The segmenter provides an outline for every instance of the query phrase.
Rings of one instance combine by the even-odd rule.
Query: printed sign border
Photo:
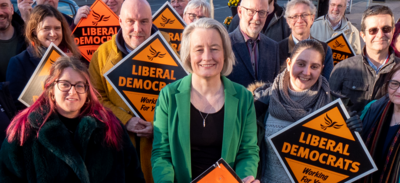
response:
[[[228,163],[222,158],[220,158],[216,163],[212,165],[201,174],[189,183],[196,183],[200,181],[206,176],[216,168],[221,164],[225,166],[225,167],[233,176],[238,182],[238,183],[242,183],[242,181],[236,173]]]
[[[356,53],[349,42],[347,38],[344,34],[342,31],[341,33],[333,37],[326,41],[324,42],[328,44],[329,42],[335,39],[341,35],[343,35],[345,41],[347,45],[350,49],[351,53],[352,51],[353,56],[356,56]],[[333,50],[331,47],[332,51],[333,53]],[[329,44],[328,46],[330,47]]]
[[[130,105],[129,101],[126,100],[124,96],[118,89],[111,80],[108,76],[111,72],[112,72],[119,66],[123,63],[128,60],[130,60],[131,57],[136,54],[148,45],[149,42],[153,40],[156,36],[160,36],[160,41],[164,43],[166,46],[167,51],[169,51],[169,53],[177,62],[188,75],[190,75],[189,74],[183,66],[180,60],[176,55],[174,51],[169,45],[168,43],[162,35],[160,31],[158,31],[141,44],[133,51],[126,56],[104,74],[104,76],[125,103],[135,115],[136,117],[140,117],[141,119],[145,119],[144,118],[139,112],[135,110],[133,106]]]
[[[350,117],[343,103],[340,98],[332,102],[319,109],[304,117],[290,125],[284,128],[278,132],[268,137],[268,140],[282,165],[291,181],[294,183],[296,182],[292,176],[291,172],[290,171],[286,165],[272,141],[272,137],[273,138],[281,134],[287,130],[301,123],[315,115],[333,106],[338,104],[345,115],[346,119],[350,118]],[[373,169],[371,169],[351,179],[346,181],[346,183],[350,183],[368,175],[369,174],[378,170],[376,165],[374,161],[364,143],[360,135],[357,131],[354,131],[356,138],[360,143],[362,147],[373,167]]]
[[[44,54],[44,55],[38,65],[37,65],[35,70],[31,76],[28,82],[25,86],[23,90],[18,98],[19,101],[25,105],[25,106],[30,107],[30,106],[26,101],[22,100],[22,96],[24,95],[28,88],[28,87],[31,83],[36,75],[37,73],[38,75],[39,70],[44,63],[45,65],[45,61],[47,61],[51,54],[50,54],[51,52],[49,51],[53,50],[53,48],[62,56],[67,56],[65,53],[52,42],[48,48]]]
[[[183,19],[172,6],[169,2],[170,1],[167,1],[153,14],[152,18],[152,22],[161,15],[161,12],[163,12],[165,8],[169,7],[172,12],[177,18],[180,22],[185,27],[187,26],[184,20]],[[178,28],[177,30],[179,30]]]

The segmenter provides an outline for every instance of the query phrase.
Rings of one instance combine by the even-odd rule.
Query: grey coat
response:
[[[390,53],[389,61],[386,65],[382,67],[380,71],[376,74],[375,70],[370,66],[365,56],[364,52],[360,55],[355,56],[347,59],[340,62],[335,66],[333,70],[329,81],[331,90],[337,92],[339,92],[349,98],[354,105],[349,110],[354,111],[361,112],[366,104],[367,104],[372,100],[378,99],[384,96],[386,92],[383,87],[386,82],[385,79],[386,75],[390,72],[395,65],[400,62],[400,58],[396,57],[395,56],[393,51],[390,47]]]
[[[250,84],[259,81],[268,82],[272,83],[274,79],[279,73],[280,66],[278,53],[279,53],[278,47],[278,43],[264,35],[260,34],[261,41],[260,39],[258,46],[259,51],[257,76],[256,78],[255,73],[252,67],[250,55],[246,43],[242,34],[239,26],[236,30],[229,34],[231,41],[232,47],[236,60],[236,64],[233,68],[232,73],[228,77],[230,80],[240,84],[246,87]]]
[[[275,41],[278,42],[284,39],[290,35],[291,34],[291,30],[288,25],[286,20],[284,17],[285,9],[281,7],[277,4],[276,3],[274,4],[275,12],[274,16],[272,19],[269,23],[268,25],[264,25],[264,29],[260,32]],[[228,28],[228,32],[230,33],[234,31],[239,25],[240,19],[238,15],[235,15],[231,22],[231,23]]]

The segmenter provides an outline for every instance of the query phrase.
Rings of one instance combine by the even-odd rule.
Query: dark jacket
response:
[[[74,19],[71,17],[67,15],[62,13],[62,14],[66,20],[69,26],[72,27],[70,26],[74,24]],[[72,29],[71,30],[72,32]]]
[[[284,18],[285,10],[285,9],[281,7],[277,4],[275,2],[274,7],[274,12],[275,12],[274,16],[268,25],[264,25],[264,29],[260,32],[275,41],[278,42],[286,38],[291,34],[291,30],[288,25],[286,19]],[[238,15],[235,15],[230,24],[228,30],[229,33],[233,32],[239,25],[240,19]]]
[[[400,134],[400,129],[398,130],[396,135],[393,138],[386,149],[384,149],[384,144],[387,138],[385,133],[388,129],[392,119],[394,105],[390,101],[390,100],[387,94],[380,99],[373,103],[367,112],[363,121],[363,130],[362,137],[364,141],[366,146],[374,160],[378,168],[378,171],[364,178],[364,182],[372,183],[389,182],[399,182],[400,168],[400,142],[399,138]],[[387,163],[381,159],[388,160]]]
[[[12,26],[14,27],[16,35],[18,38],[18,42],[16,51],[16,55],[20,53],[25,50],[26,50],[27,46],[27,45],[24,34],[24,22],[22,18],[16,13],[14,12],[13,16],[12,17]]]
[[[118,151],[113,147],[106,145],[104,141],[104,137],[107,130],[105,124],[89,116],[84,116],[78,125],[73,137],[55,112],[39,130],[39,128],[44,119],[44,114],[34,112],[29,115],[30,122],[29,124],[29,137],[21,147],[16,139],[10,143],[6,139],[3,143],[0,153],[0,182],[30,182],[34,183],[39,182],[80,182],[84,183],[109,182],[144,182],[143,176],[135,149],[130,141],[125,127],[121,124],[123,129],[122,136],[122,149]],[[35,134],[39,131],[38,138]]]
[[[373,100],[378,99],[385,95],[387,91],[384,91],[383,87],[386,81],[385,80],[386,75],[392,70],[396,63],[400,62],[400,58],[395,57],[393,50],[389,48],[391,54],[388,63],[382,67],[380,71],[376,75],[376,72],[369,64],[364,53],[353,57],[351,57],[338,63],[333,70],[329,82],[332,90],[342,94],[349,98],[354,105],[349,109],[353,111],[361,112],[366,104]]]
[[[292,35],[289,35],[288,37],[280,42],[279,43],[279,48],[280,68],[280,72],[281,72],[285,69],[287,65],[286,63],[286,59],[291,56],[291,53],[295,45]],[[322,73],[322,74],[328,81],[334,66],[333,63],[332,51],[331,49],[326,43],[319,41],[322,45],[325,51],[325,55],[324,66]],[[311,39],[315,39],[312,36]]]
[[[11,58],[7,70],[6,81],[10,82],[9,88],[15,105],[18,111],[26,108],[26,106],[17,100],[19,96],[25,87],[34,71],[39,63],[41,58],[33,56],[35,55],[33,49],[30,45],[26,50],[15,56]]]
[[[258,75],[256,78],[251,62],[250,54],[247,48],[247,46],[239,26],[235,31],[229,34],[231,41],[232,47],[236,60],[236,64],[233,68],[232,73],[227,77],[232,81],[236,82],[246,87],[250,84],[256,81],[270,82],[272,83],[274,79],[278,74],[280,68],[278,52],[278,43],[277,43],[266,36],[262,34],[259,34],[261,39],[258,46],[259,51],[258,64]]]
[[[266,164],[267,145],[265,134],[266,119],[268,118],[269,114],[269,106],[271,93],[266,89],[272,86],[272,83],[265,84],[263,83],[258,83],[249,86],[248,89],[253,93],[254,97],[254,101],[256,110],[257,126],[257,135],[258,143],[260,150],[260,156],[259,154],[260,160],[258,166],[257,179],[260,179],[266,171],[266,167],[262,166]],[[332,102],[340,97],[346,107],[349,103],[349,99],[341,95],[331,91],[330,94]]]
[[[0,82],[0,141],[2,142],[6,136],[6,130],[13,116],[15,115],[16,111],[11,95],[8,88],[8,82]]]

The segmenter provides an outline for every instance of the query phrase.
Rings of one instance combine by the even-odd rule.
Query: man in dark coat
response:
[[[0,9],[0,17],[4,17],[5,19],[0,25],[0,56],[1,54],[0,61],[0,82],[6,81],[6,73],[8,65],[10,58],[16,55],[25,50],[27,46],[25,40],[23,29],[24,22],[18,14],[14,12],[13,6],[10,0],[0,0],[0,4],[5,7]]]
[[[240,25],[236,30],[229,34],[236,60],[236,64],[233,68],[232,72],[228,77],[229,79],[246,87],[250,84],[256,81],[273,82],[274,79],[279,72],[278,44],[274,41],[263,34],[260,34],[267,17],[268,3],[262,0],[243,0],[238,8],[238,14],[240,18]]]
[[[269,13],[267,17],[263,28],[261,32],[263,34],[275,41],[278,42],[286,38],[290,35],[291,31],[284,16],[285,13],[285,9],[281,7],[273,0],[268,0],[269,5],[268,6],[268,13]],[[230,24],[228,30],[229,33],[233,32],[239,25],[239,23],[240,19],[238,15],[235,15]]]

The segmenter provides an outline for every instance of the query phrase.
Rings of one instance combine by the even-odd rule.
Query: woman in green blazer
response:
[[[207,18],[203,18],[191,24],[184,30],[182,42],[181,57],[184,66],[191,74],[184,78],[166,86],[160,93],[156,108],[154,120],[154,138],[152,156],[153,177],[155,182],[190,182],[222,157],[235,171],[243,181],[247,183],[260,181],[255,180],[259,158],[258,152],[256,118],[252,94],[242,86],[229,80],[225,76],[231,73],[234,62],[234,58],[228,34],[224,27],[217,21]]]

